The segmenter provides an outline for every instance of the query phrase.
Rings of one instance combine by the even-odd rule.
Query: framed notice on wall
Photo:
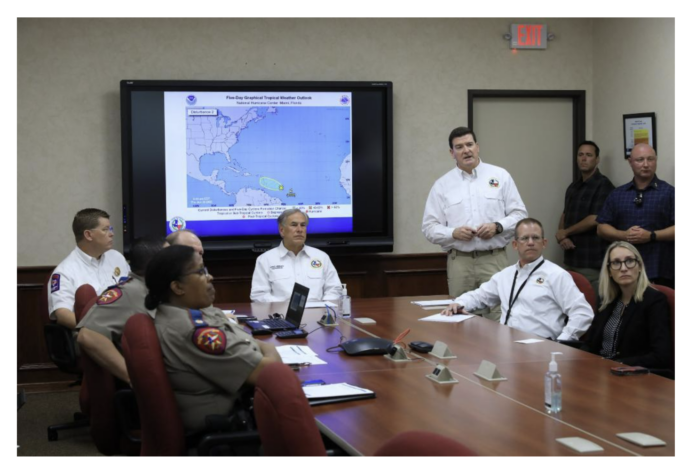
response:
[[[623,115],[624,129],[624,134],[625,158],[630,157],[631,150],[636,145],[642,143],[648,144],[657,152],[656,129],[656,117],[654,112],[652,113],[644,113]]]

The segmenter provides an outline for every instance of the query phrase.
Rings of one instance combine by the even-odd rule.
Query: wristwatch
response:
[[[496,225],[496,235],[502,233],[503,231],[503,226],[498,222],[493,223]]]
[[[656,231],[652,231],[650,235],[650,242],[654,242],[657,241]]]

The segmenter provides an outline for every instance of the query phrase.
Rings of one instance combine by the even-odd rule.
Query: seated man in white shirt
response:
[[[252,283],[250,298],[252,302],[276,302],[289,300],[295,282],[310,288],[309,301],[338,300],[341,296],[341,283],[335,268],[327,254],[315,248],[305,245],[309,217],[300,209],[288,209],[278,217],[279,232],[283,240],[279,246],[266,252],[257,258]]]
[[[542,253],[547,244],[541,223],[532,217],[518,221],[512,247],[518,251],[519,259],[517,264],[508,267],[496,274],[492,278],[477,289],[461,295],[442,313],[447,315],[494,306],[500,304],[502,312],[500,323],[545,338],[557,340],[578,340],[589,327],[593,318],[593,311],[567,271],[543,258]]]
[[[59,264],[53,272],[49,284],[48,310],[50,319],[55,320],[60,324],[71,329],[75,329],[76,321],[74,310],[75,294],[79,287],[85,284],[90,284],[99,295],[108,287],[116,284],[122,279],[126,280],[131,269],[122,254],[112,249],[114,233],[107,213],[99,209],[89,208],[78,212],[73,221],[72,228],[77,244],[76,248]]]

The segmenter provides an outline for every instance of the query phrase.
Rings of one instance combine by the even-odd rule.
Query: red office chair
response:
[[[90,434],[99,452],[105,455],[123,454],[128,455],[138,455],[140,451],[139,443],[134,443],[122,433],[119,424],[115,402],[116,388],[116,380],[113,375],[98,364],[86,354],[81,357],[83,373],[83,387],[81,391],[81,397],[83,391],[89,391],[89,408]],[[90,285],[82,285],[76,293],[76,317],[78,324],[94,306],[98,297]]]
[[[434,433],[423,431],[409,431],[400,434],[390,440],[383,445],[376,451],[375,456],[478,456],[475,452],[458,442],[450,438]]]
[[[58,431],[84,427],[89,425],[89,405],[88,390],[82,382],[82,367],[73,335],[73,331],[48,319],[48,286],[51,282],[52,275],[43,287],[41,299],[38,309],[41,313],[41,318],[49,321],[44,327],[44,338],[50,360],[63,372],[77,375],[77,380],[69,386],[81,385],[79,400],[81,411],[73,413],[73,422],[52,425],[47,428],[48,441],[56,441],[58,437]],[[87,298],[90,294],[84,289],[79,298]],[[84,300],[80,300],[80,310],[88,302]],[[92,296],[96,293],[91,288]],[[75,307],[77,306],[77,295]]]
[[[137,314],[130,317],[125,326],[122,338],[122,348],[132,386],[138,403],[141,429],[141,456],[166,456],[187,455],[187,448],[194,448],[198,455],[208,455],[221,452],[245,452],[259,445],[259,434],[255,431],[246,431],[186,434],[173,391],[167,375],[157,333],[151,318],[144,314]]]
[[[254,397],[254,410],[263,450],[265,456],[326,456],[327,454],[308,402],[297,377],[289,367],[281,363],[272,363],[265,367],[259,376],[256,385]]]
[[[670,308],[671,322],[671,330],[673,341],[673,348],[674,350],[675,334],[675,290],[671,288],[662,285],[652,284],[651,286],[656,289],[663,293],[666,297]]]
[[[580,274],[576,272],[572,271],[567,271],[572,277],[576,285],[580,291],[584,294],[585,298],[590,305],[595,315],[597,314],[597,299],[596,294],[591,284],[587,278]]]
[[[77,289],[75,296],[74,310],[75,312],[76,322],[79,323],[89,310],[95,303],[97,298],[96,290],[89,284],[84,284]]]
[[[141,456],[180,456],[186,454],[186,443],[183,423],[179,414],[174,394],[163,363],[162,353],[156,331],[151,318],[143,314],[136,314],[130,318],[126,324],[122,338],[122,348],[132,386],[139,406],[142,438]]]

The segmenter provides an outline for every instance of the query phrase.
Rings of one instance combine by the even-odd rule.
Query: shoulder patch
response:
[[[193,342],[196,347],[205,353],[215,355],[223,354],[226,348],[226,335],[222,330],[215,328],[207,327],[209,328],[201,328],[196,330],[193,334]]]
[[[311,262],[311,267],[313,268],[317,268],[317,269],[322,267],[322,263],[320,260],[316,259],[312,259]]]
[[[117,287],[112,287],[105,290],[97,300],[97,305],[107,305],[111,304],[120,299],[122,295],[122,291]]]
[[[53,293],[59,290],[60,290],[60,281],[61,275],[59,274],[53,274],[51,278],[51,293]]]

